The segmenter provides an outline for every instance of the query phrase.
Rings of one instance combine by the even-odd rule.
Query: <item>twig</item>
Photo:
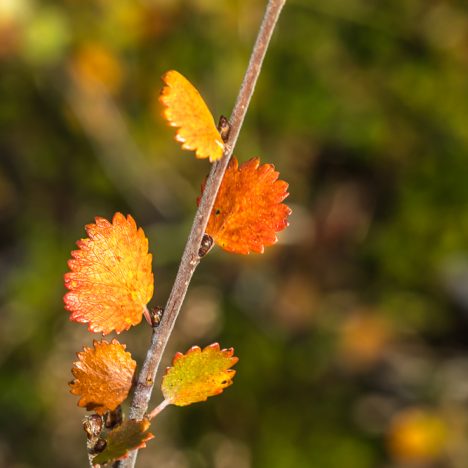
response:
[[[151,411],[147,416],[149,420],[151,420],[155,417],[169,405],[171,404],[170,400],[163,400],[160,404]]]
[[[230,119],[231,128],[221,160],[213,164],[189,235],[174,284],[165,309],[164,315],[158,327],[153,329],[152,339],[135,387],[129,417],[140,421],[146,413],[153,388],[156,375],[165,347],[170,337],[193,274],[200,260],[198,253],[208,220],[220,185],[237,141],[262,65],[269,43],[278,19],[286,0],[269,0],[242,85]],[[133,468],[136,460],[137,451],[133,451],[128,458],[120,463],[120,468]]]

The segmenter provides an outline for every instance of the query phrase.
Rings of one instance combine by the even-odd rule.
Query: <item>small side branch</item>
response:
[[[162,402],[149,413],[147,417],[151,420],[155,417],[162,411],[170,404],[170,400],[163,400]]]
[[[241,87],[230,120],[230,129],[223,156],[219,161],[213,164],[189,235],[172,290],[165,308],[164,315],[158,327],[153,329],[152,339],[135,387],[129,417],[133,419],[141,420],[146,414],[154,385],[156,375],[161,359],[187,292],[191,279],[200,260],[199,251],[212,208],[215,202],[216,196],[235,146],[255,88],[262,66],[265,55],[278,19],[286,0],[269,0]],[[127,459],[120,462],[120,468],[133,468],[136,460],[137,451],[133,451]]]

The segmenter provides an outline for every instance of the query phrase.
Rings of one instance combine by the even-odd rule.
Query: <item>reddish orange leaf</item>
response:
[[[131,358],[131,354],[125,351],[125,346],[114,339],[110,344],[105,340],[98,342],[94,340],[94,349],[86,347],[77,354],[79,359],[72,369],[72,373],[75,378],[70,384],[72,394],[81,396],[78,405],[101,415],[109,411],[115,410],[126,398],[131,387],[136,366],[136,362]]]
[[[213,117],[206,104],[195,87],[182,75],[173,69],[163,75],[162,79],[165,83],[159,98],[161,103],[166,106],[163,115],[170,125],[179,128],[176,134],[176,140],[182,143],[182,149],[194,150],[197,158],[209,158],[211,163],[221,158],[224,150],[224,144],[220,134],[216,127]]]
[[[238,362],[238,358],[233,356],[233,348],[220,350],[219,344],[215,343],[201,350],[197,345],[193,347],[185,354],[177,353],[173,360],[173,367],[168,368],[162,382],[162,391],[165,398],[172,404],[179,406],[185,406],[196,402],[205,401],[208,397],[222,393],[223,389],[231,385],[236,371],[229,369]]]
[[[153,275],[151,270],[152,256],[148,252],[148,241],[142,229],[137,227],[133,218],[129,214],[126,219],[121,213],[115,213],[112,222],[100,217],[96,217],[96,223],[87,225],[86,230],[89,237],[76,242],[80,249],[72,252],[72,259],[67,263],[71,271],[65,275],[65,284],[69,291],[64,298],[65,308],[71,312],[70,319],[82,323],[89,323],[88,328],[93,332],[107,334],[114,330],[119,333],[140,322],[143,312],[153,293]]]
[[[105,439],[107,443],[106,447],[101,453],[94,457],[93,464],[103,464],[113,460],[117,460],[127,458],[130,451],[146,447],[146,442],[155,436],[148,431],[150,423],[146,418],[140,421],[129,419],[110,432]]]
[[[218,245],[227,251],[242,254],[247,254],[251,252],[263,253],[264,247],[274,244],[277,240],[276,233],[288,226],[287,218],[291,212],[290,208],[281,202],[288,196],[288,183],[278,179],[279,173],[274,170],[274,166],[270,164],[259,165],[259,158],[254,158],[238,166],[238,162],[234,156],[230,162],[223,179],[205,232],[210,235]]]

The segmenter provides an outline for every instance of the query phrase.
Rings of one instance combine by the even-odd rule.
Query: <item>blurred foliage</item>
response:
[[[240,359],[235,384],[218,398],[188,408],[167,410],[153,425],[156,437],[140,455],[140,466],[240,468],[277,468],[466,467],[468,427],[468,86],[468,6],[461,0],[328,0],[289,0],[276,32],[235,154],[243,161],[255,156],[276,164],[282,178],[290,183],[291,226],[263,256],[235,257],[217,249],[201,262],[166,355],[217,340],[224,346],[234,346]],[[166,302],[194,211],[196,197],[209,165],[180,150],[162,120],[157,100],[162,72],[177,68],[199,88],[215,115],[231,111],[265,4],[262,0],[0,0],[0,464],[6,467],[81,467],[87,464],[81,410],[66,386],[75,352],[93,341],[85,327],[71,327],[63,307],[63,275],[69,253],[95,215],[110,218],[115,211],[130,212],[149,235],[156,277],[156,304]],[[120,337],[141,363],[150,334],[143,324]]]

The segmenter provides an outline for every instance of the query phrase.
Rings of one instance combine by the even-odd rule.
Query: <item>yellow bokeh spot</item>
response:
[[[391,340],[393,332],[391,324],[382,317],[371,311],[357,311],[348,317],[341,330],[340,339],[340,355],[343,361],[352,368],[365,368],[373,364],[380,358],[385,351],[387,346]]]
[[[388,447],[392,457],[400,461],[409,462],[428,462],[437,458],[443,453],[447,438],[447,428],[445,422],[437,414],[417,408],[412,408],[403,411],[396,416],[392,422],[388,434]]]
[[[87,89],[94,90],[104,87],[109,92],[118,92],[123,82],[124,71],[118,57],[107,48],[99,43],[87,43],[79,49],[73,58],[72,63],[72,70],[77,80]]]

